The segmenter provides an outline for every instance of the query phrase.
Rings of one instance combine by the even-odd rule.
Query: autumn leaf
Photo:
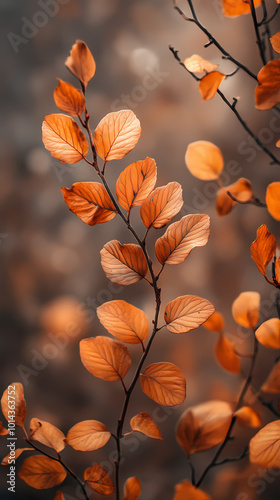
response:
[[[175,486],[175,494],[172,500],[211,500],[210,496],[200,489],[197,488],[188,481],[183,481]]]
[[[148,271],[147,263],[143,252],[140,246],[133,244],[127,244],[121,245],[119,241],[113,240],[106,244],[100,252],[101,256],[101,264],[105,273],[107,278],[113,282],[122,285],[129,285],[137,282],[145,277]]]
[[[47,446],[55,449],[58,453],[62,451],[65,447],[65,436],[58,428],[51,424],[42,420],[36,418],[32,418],[30,425],[30,439],[37,441]]]
[[[105,161],[121,159],[125,156],[134,148],[140,137],[141,131],[140,122],[131,110],[120,110],[122,111],[112,112],[106,115],[99,123],[95,131],[94,138],[94,142],[97,153]]]
[[[275,262],[275,267],[274,265],[275,271],[275,275],[276,281],[277,281],[279,285],[280,283],[280,257],[278,257]]]
[[[184,216],[181,220],[170,225],[162,237],[157,240],[155,246],[155,253],[158,260],[161,264],[178,264],[184,261],[193,248],[206,245],[210,232],[210,219],[208,215],[191,215]]]
[[[257,339],[260,343],[266,347],[276,349],[280,349],[280,320],[277,318],[270,318],[270,319],[262,323],[255,333]]]
[[[89,82],[95,74],[96,66],[94,59],[90,51],[87,46],[83,41],[77,40],[70,51],[70,55],[65,62],[66,67],[72,72],[72,74],[78,78],[82,84],[85,89]]]
[[[171,182],[165,186],[160,187],[151,192],[150,194],[141,206],[140,213],[142,221],[147,228],[154,227],[152,228],[158,229],[169,223],[172,219],[181,209],[183,204],[182,193],[182,188],[180,184],[176,182]]]
[[[177,298],[167,304],[164,315],[168,330],[173,333],[179,334],[188,332],[198,327],[206,321],[214,312],[214,306],[207,300],[194,295],[186,295]]]
[[[21,383],[16,382],[9,385],[2,395],[1,402],[1,406],[2,412],[4,416],[8,422],[10,421],[9,414],[10,409],[11,411],[11,406],[13,406],[12,410],[15,412],[14,421],[16,426],[23,427],[26,414],[26,402],[24,396],[24,392],[23,387]]]
[[[209,73],[219,66],[217,65],[219,64],[214,64],[204,59],[200,56],[196,54],[194,54],[190,57],[185,59],[184,64],[187,70],[193,73],[202,73],[205,71]]]
[[[57,106],[63,111],[73,116],[80,116],[83,111],[84,111],[85,107],[85,98],[82,92],[69,83],[63,81],[58,79],[59,82],[54,92],[54,99]]]
[[[173,363],[164,363],[155,363],[148,366],[140,376],[141,387],[144,393],[151,399],[157,403],[164,406],[173,406],[181,404],[184,402],[186,395],[186,384],[184,375]]]
[[[131,477],[126,480],[126,481],[124,485],[124,500],[138,500],[139,497],[141,493],[141,485],[140,480],[136,477]]]
[[[61,463],[46,456],[34,455],[25,459],[21,467],[18,475],[22,479],[30,486],[38,490],[50,488],[58,485],[62,483],[66,477],[67,474]]]
[[[60,491],[58,491],[54,499],[55,500],[66,500],[62,492]]]
[[[220,188],[217,193],[216,200],[216,210],[219,216],[224,216],[229,214],[237,203],[229,196],[228,192],[241,203],[247,202],[253,197],[252,184],[248,179],[244,178],[240,178],[234,183],[230,185]]]
[[[260,300],[260,294],[256,292],[243,292],[237,297],[233,303],[232,308],[232,313],[233,317],[238,324],[247,328],[254,328],[258,321],[259,316]]]
[[[244,406],[235,411],[234,415],[236,418],[238,423],[246,427],[253,427],[253,428],[262,426],[261,425],[261,420],[259,415],[255,410],[248,406]]]
[[[91,487],[95,491],[100,494],[104,495],[108,495],[113,494],[115,490],[113,482],[109,476],[108,471],[103,468],[98,464],[95,464],[90,467],[84,471],[84,479]]]
[[[249,1],[239,0],[222,0],[223,2],[223,11],[225,16],[231,17],[235,17],[240,15],[247,14],[251,12]],[[254,0],[254,4],[256,8],[258,6],[260,5],[262,0]]]
[[[272,422],[268,424],[259,431],[251,440],[249,444],[249,455],[251,463],[260,465],[266,468],[279,468],[280,460],[280,420]]]
[[[72,118],[62,114],[51,114],[46,116],[42,126],[42,139],[45,147],[51,154],[55,158],[61,161],[62,163],[73,164],[83,159],[86,155],[88,151],[88,143],[85,136],[76,123]]]
[[[116,188],[116,194],[120,205],[129,212],[132,207],[139,206],[144,202],[147,197],[154,188],[157,177],[156,161],[150,158],[146,158],[145,160],[141,160],[131,164],[121,173],[117,181]]]
[[[261,391],[272,394],[276,394],[280,393],[280,361],[278,361],[273,367],[271,372],[266,380],[261,387]]]
[[[280,32],[275,33],[270,39],[271,44],[275,52],[280,53]]]
[[[204,325],[202,326],[211,331],[219,332],[223,332],[224,328],[224,319],[221,313],[217,312],[215,312],[202,324]]]
[[[17,448],[14,453],[13,460],[15,460],[25,451],[34,451],[34,448]],[[10,464],[11,457],[9,453],[8,455],[3,458],[1,464],[5,466]]]
[[[178,423],[176,434],[176,437],[179,444],[187,454],[191,454],[210,449],[222,442],[225,438],[232,420],[232,409],[230,404],[226,402],[217,400],[213,400],[188,408],[182,415]]]
[[[149,414],[145,412],[141,412],[135,416],[130,420],[130,425],[133,430],[136,431],[140,432],[151,438],[155,439],[159,439],[162,440],[162,437],[160,431],[158,427]]]
[[[190,143],[187,149],[185,156],[185,162],[188,169],[192,175],[202,180],[209,180],[218,179],[224,167],[224,162],[223,157],[221,151],[217,146],[210,142],[206,141],[195,141],[197,142]]]
[[[66,443],[76,450],[85,451],[91,451],[96,450],[103,447],[110,440],[111,434],[108,430],[105,424],[95,420],[87,420],[78,423],[73,426],[69,431],[66,438]]]
[[[270,184],[269,184],[266,191],[266,200],[267,208],[270,214],[278,221],[280,221],[280,182],[274,182]],[[280,82],[279,80],[279,84],[280,86]]]
[[[274,60],[267,63],[259,72],[257,76],[259,84],[255,91],[255,105],[257,109],[263,110],[267,110],[272,108],[280,102],[280,60]]]
[[[0,422],[0,436],[8,435],[9,433],[8,429],[4,428],[2,424],[2,422]]]
[[[222,367],[227,371],[231,373],[236,374],[240,373],[241,368],[240,361],[238,355],[234,352],[234,347],[231,341],[223,335],[221,335],[218,340],[215,346],[215,355],[217,360]]]
[[[97,314],[100,321],[110,334],[119,340],[131,344],[143,343],[149,334],[149,325],[147,316],[143,311],[123,300],[113,300],[103,304],[97,308]]]
[[[97,182],[78,182],[73,184],[71,188],[69,189],[65,187],[61,188],[65,201],[71,211],[81,219],[82,221],[91,226],[102,223],[104,223],[114,218],[117,212],[115,207],[105,189],[103,185]]]
[[[127,373],[131,365],[131,359],[126,346],[121,343],[107,337],[101,336],[94,337],[84,339],[80,341],[80,354],[81,360],[86,369],[94,376],[103,380],[112,381],[123,379]]]
[[[203,76],[200,80],[199,86],[199,90],[201,93],[202,97],[202,101],[204,101],[212,99],[215,95],[221,83],[224,79],[227,76],[218,71],[213,71]]]
[[[272,259],[276,251],[276,241],[274,236],[268,230],[267,226],[264,224],[258,228],[256,240],[251,244],[251,256],[258,268],[262,275],[266,276],[266,269],[268,264]]]

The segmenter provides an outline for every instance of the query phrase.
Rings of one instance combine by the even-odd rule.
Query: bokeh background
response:
[[[249,355],[252,343],[248,332],[237,327],[231,315],[231,303],[241,291],[258,290],[263,300],[262,319],[274,316],[274,292],[258,272],[250,256],[250,243],[254,240],[257,227],[265,222],[278,238],[279,225],[262,209],[252,206],[237,206],[228,217],[220,218],[215,211],[216,183],[206,183],[191,176],[183,161],[188,143],[201,139],[211,141],[221,148],[225,161],[225,179],[228,184],[243,176],[252,180],[255,195],[264,201],[266,184],[279,179],[278,167],[270,165],[270,159],[252,144],[232,113],[217,96],[203,104],[195,81],[179,66],[168,49],[169,44],[178,49],[182,59],[196,53],[220,65],[221,72],[230,73],[235,69],[233,64],[224,60],[213,46],[204,49],[207,39],[197,28],[180,17],[169,0],[86,0],[40,1],[0,0],[1,20],[1,162],[0,185],[2,208],[0,233],[1,271],[1,391],[14,381],[23,382],[28,407],[27,422],[34,417],[52,422],[64,432],[80,420],[98,419],[114,431],[124,397],[120,384],[106,382],[93,378],[81,364],[78,351],[79,338],[106,333],[96,317],[96,307],[106,301],[122,298],[143,309],[152,321],[154,304],[152,292],[144,282],[125,288],[109,283],[101,269],[99,251],[109,239],[118,239],[123,243],[132,241],[120,219],[92,228],[81,222],[65,205],[60,189],[77,181],[95,180],[94,171],[87,165],[63,166],[44,149],[41,140],[41,124],[45,115],[57,111],[52,96],[57,77],[77,84],[63,64],[75,40],[82,39],[88,44],[96,60],[97,72],[86,92],[93,130],[103,116],[118,109],[131,108],[141,121],[142,135],[135,149],[121,161],[114,161],[106,167],[109,183],[113,187],[121,170],[132,162],[149,156],[156,159],[158,170],[158,186],[174,180],[182,183],[185,203],[181,215],[195,212],[208,213],[211,218],[211,235],[207,246],[195,250],[180,267],[167,266],[162,277],[163,305],[177,296],[190,293],[200,295],[210,300],[225,317],[227,333],[239,352]],[[229,375],[218,366],[213,353],[217,335],[201,327],[190,334],[175,336],[162,329],[155,342],[148,361],[172,361],[180,367],[187,379],[187,398],[183,406],[171,410],[158,408],[137,389],[132,399],[125,428],[129,431],[129,418],[140,411],[148,411],[158,423],[164,438],[163,442],[130,436],[124,444],[123,479],[136,474],[143,483],[143,500],[170,500],[176,483],[190,476],[186,457],[176,442],[175,429],[179,417],[187,407],[211,399],[235,400],[248,366],[245,357],[241,376]],[[220,0],[194,0],[199,18],[227,49],[256,73],[261,67],[251,19],[248,15],[234,19],[223,18]],[[252,467],[246,459],[241,463],[214,470],[202,486],[217,500],[278,499],[279,478],[270,476],[260,485],[261,469]],[[255,81],[239,70],[236,76],[223,82],[222,89],[229,98],[238,97],[238,108],[254,131],[277,154],[275,143],[279,138],[280,120],[274,113],[256,111],[254,107]],[[112,472],[115,444],[110,442],[104,449],[91,453],[83,453],[68,449],[63,452],[66,461],[80,476],[85,468],[97,460]],[[54,498],[56,490],[34,491],[18,478],[14,497],[21,499]],[[270,371],[275,355],[262,348],[254,382],[257,388]],[[237,428],[238,439],[228,446],[228,455],[238,455],[254,431]],[[194,456],[194,463],[199,474],[209,462],[214,450]],[[67,499],[81,498],[72,479],[67,478],[62,487]],[[5,467],[1,467],[1,498],[8,498]],[[164,231],[155,231],[149,235],[148,245],[152,255],[155,239]],[[133,220],[136,229],[143,234],[137,208]],[[131,347],[134,366],[140,354],[138,347]],[[259,407],[264,423],[272,419],[266,410]],[[7,454],[5,436],[1,440],[1,457]],[[41,16],[46,4],[52,4],[55,10]],[[268,0],[269,11],[273,12],[275,0]],[[278,32],[276,19],[272,24],[272,33]],[[18,444],[24,444],[18,432]],[[146,89],[148,75],[151,89]],[[73,333],[65,343],[66,333]],[[233,160],[236,170],[230,171]]]

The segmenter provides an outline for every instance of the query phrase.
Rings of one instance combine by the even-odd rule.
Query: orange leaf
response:
[[[223,11],[225,16],[232,17],[250,13],[251,11],[250,6],[248,1],[246,2],[243,0],[223,0]],[[254,0],[254,3],[255,7],[259,6],[262,0]]]
[[[45,148],[50,152],[53,157],[59,160],[63,163],[72,164],[78,162],[84,158],[88,151],[88,143],[83,133],[79,128],[76,122],[72,118],[62,114],[52,114],[46,116],[42,126],[42,137]]]
[[[60,491],[59,490],[56,494],[55,498],[53,499],[56,500],[66,500],[62,492]]]
[[[215,352],[216,358],[220,365],[227,371],[231,373],[236,374],[240,373],[241,368],[240,363],[239,356],[234,352],[234,347],[231,341],[223,335],[221,335],[218,340],[215,347]]]
[[[270,38],[270,40],[271,44],[275,52],[280,53],[280,32],[279,32],[275,34]]]
[[[251,245],[251,256],[258,268],[261,273],[266,277],[266,268],[268,264],[272,259],[276,251],[276,241],[274,236],[268,230],[267,226],[264,224],[258,228],[257,233],[257,237]]]
[[[15,382],[17,383],[10,384],[3,394],[1,400],[1,406],[2,412],[7,421],[10,421],[11,419],[9,416],[9,411],[14,411],[15,415],[13,418],[14,423],[18,426],[23,427],[24,422],[26,414],[26,402],[24,396],[24,392],[22,384]]]
[[[8,435],[9,433],[8,429],[4,428],[2,424],[2,422],[0,422],[0,434],[1,436]]]
[[[131,344],[143,343],[147,337],[149,332],[149,325],[147,316],[143,311],[123,300],[113,300],[103,304],[97,308],[97,314],[100,321],[110,334],[117,338],[119,340]]]
[[[106,115],[99,123],[95,131],[94,142],[98,155],[106,161],[120,159],[127,155],[135,146],[139,139],[141,134],[140,122],[131,110],[120,110],[122,111],[113,112]]]
[[[108,495],[113,494],[115,490],[114,485],[108,474],[108,471],[103,468],[98,464],[95,464],[84,471],[84,479],[91,487],[95,491],[100,494],[104,495]]]
[[[222,314],[218,312],[215,312],[209,317],[210,318],[203,323],[203,327],[211,331],[220,332],[222,332],[224,329],[224,320]]]
[[[164,406],[173,406],[181,404],[184,402],[186,395],[186,384],[184,375],[173,363],[155,363],[148,366],[145,370],[143,374],[141,372],[140,377],[141,387],[144,393],[151,399],[157,403]]]
[[[199,91],[200,91],[202,96],[202,100],[204,101],[212,99],[215,95],[221,83],[224,79],[226,75],[221,73],[218,71],[212,71],[204,76],[200,79],[199,87]]]
[[[248,406],[244,406],[240,408],[234,413],[234,414],[239,424],[240,424],[247,427],[260,427],[261,425],[261,420],[259,415],[255,410]]]
[[[81,360],[86,369],[94,376],[103,380],[112,381],[123,379],[127,373],[131,365],[131,359],[127,349],[123,344],[107,337],[101,336],[94,337],[84,339],[80,341],[80,354]]]
[[[65,436],[58,428],[51,424],[42,420],[36,418],[32,418],[30,425],[30,439],[37,441],[47,446],[55,449],[58,453],[62,451],[65,447]]]
[[[262,323],[255,333],[257,339],[260,343],[266,347],[276,349],[280,349],[280,320],[277,318],[272,318]]]
[[[130,211],[132,207],[141,205],[154,188],[157,177],[156,161],[150,158],[146,158],[145,160],[141,160],[131,164],[121,173],[117,181],[116,188],[116,192],[119,203],[125,210]]]
[[[149,414],[145,412],[141,412],[130,420],[130,425],[133,430],[136,431],[140,432],[149,437],[154,439],[158,439],[162,440],[162,437],[160,431],[158,427]]]
[[[85,88],[87,87],[88,83],[92,78],[95,74],[96,66],[94,59],[90,51],[87,46],[83,41],[77,40],[70,51],[70,55],[65,62],[66,67],[71,71],[73,75],[77,77]]]
[[[139,497],[141,493],[141,485],[140,480],[136,477],[131,477],[126,480],[126,481],[124,485],[124,500],[138,500]]]
[[[240,178],[234,183],[230,185],[221,188],[217,193],[216,204],[216,208],[218,215],[222,216],[226,215],[231,212],[233,208],[237,203],[226,193],[229,192],[239,201],[243,203],[249,201],[253,195],[251,182],[245,178]]]
[[[260,465],[266,468],[279,468],[280,456],[280,420],[272,422],[268,424],[259,431],[251,440],[249,446],[249,454],[251,463]]]
[[[223,441],[226,435],[232,420],[232,411],[231,406],[228,402],[212,400],[187,409],[182,415],[178,423],[176,437],[179,444],[187,454],[192,454],[196,452],[210,449]]]
[[[214,69],[218,67],[218,64],[214,64],[204,59],[200,56],[196,54],[194,54],[190,57],[185,59],[184,64],[188,71],[189,71],[193,73],[203,73],[204,71],[209,72],[213,71]]]
[[[19,473],[19,477],[25,481],[28,485],[38,490],[50,488],[62,483],[67,475],[66,471],[60,463],[46,456],[34,455],[25,459],[20,469]]]
[[[167,304],[164,315],[168,330],[173,333],[179,334],[188,332],[198,327],[206,321],[214,312],[214,306],[207,300],[194,295],[185,295],[177,298]]]
[[[190,143],[187,149],[185,156],[185,162],[188,169],[192,175],[202,180],[209,180],[218,179],[220,174],[224,167],[224,162],[221,150],[217,146],[210,142],[206,141],[195,141],[197,142]]]
[[[277,281],[279,285],[280,283],[280,257],[278,257],[275,262],[275,275],[276,281]]]
[[[96,450],[103,447],[110,440],[111,434],[108,430],[105,424],[95,420],[87,420],[78,423],[71,428],[68,433],[66,439],[67,444],[76,450],[85,451],[91,451]]]
[[[141,218],[145,226],[148,228],[152,227],[158,229],[169,223],[172,219],[180,210],[183,204],[182,193],[182,188],[180,184],[176,182],[171,182],[165,186],[160,187],[151,192],[150,194],[141,206],[140,211]]]
[[[34,451],[34,448],[17,448],[14,453],[13,458],[13,460],[15,460],[25,451]],[[9,453],[8,455],[4,457],[1,463],[1,465],[9,465],[11,462],[11,457]]]
[[[203,246],[208,242],[210,231],[210,219],[208,215],[191,215],[184,216],[181,220],[170,225],[162,237],[157,240],[155,246],[155,253],[158,260],[161,264],[178,264],[184,261],[194,247]]]
[[[272,394],[276,394],[280,393],[280,361],[278,361],[273,368],[267,379],[261,387],[261,391],[266,392]]]
[[[183,481],[175,486],[175,494],[172,500],[211,500],[210,496],[200,489],[197,488],[188,481]]]
[[[232,313],[233,317],[238,324],[247,328],[254,328],[257,322],[259,317],[260,299],[260,294],[256,292],[243,292],[237,297],[233,303],[232,308]]]
[[[106,190],[102,184],[95,182],[77,182],[72,185],[71,189],[63,187],[61,190],[64,196],[64,199],[70,210],[79,217],[82,221],[91,226],[102,223],[104,223],[114,218],[117,212]]]
[[[257,76],[259,84],[255,91],[255,104],[257,109],[264,110],[271,109],[280,102],[280,60],[274,60],[267,63],[259,72]]]
[[[54,92],[54,99],[57,106],[63,111],[73,116],[80,116],[83,111],[84,111],[85,107],[85,98],[82,92],[69,83],[63,81],[58,79],[59,83]]]
[[[280,182],[274,182],[270,184],[269,184],[266,191],[266,200],[267,208],[270,214],[278,221],[280,221]],[[279,84],[280,86],[280,82],[279,80]]]
[[[133,244],[127,244],[121,245],[119,241],[115,240],[112,240],[105,245],[101,251],[101,264],[105,273],[107,278],[116,283],[123,285],[129,285],[135,283],[144,278],[148,271],[147,263],[143,252],[140,246]]]

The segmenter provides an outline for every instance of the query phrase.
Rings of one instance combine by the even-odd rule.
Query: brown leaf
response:
[[[272,182],[274,183],[269,184],[266,191],[266,200],[267,208],[270,214],[278,221],[280,221],[280,182]],[[279,86],[280,84],[280,79],[279,81]]]
[[[62,163],[73,164],[83,159],[86,155],[88,151],[88,143],[83,133],[79,128],[76,122],[72,118],[62,114],[51,114],[46,116],[42,126],[42,137],[45,148],[50,152],[53,157],[61,161]]]
[[[240,424],[246,427],[253,427],[253,428],[262,426],[261,425],[261,420],[259,415],[255,410],[248,406],[244,406],[240,408],[234,413],[234,414],[239,424]]]
[[[280,458],[280,420],[272,422],[268,424],[259,431],[251,440],[249,444],[249,455],[251,463],[260,465],[266,468],[279,468]]]
[[[9,433],[8,429],[4,428],[2,424],[2,422],[0,422],[0,434],[1,436],[8,435]]]
[[[231,341],[223,335],[221,335],[218,340],[215,346],[215,355],[217,360],[222,367],[227,371],[231,373],[236,374],[240,373],[241,368],[240,361],[238,355],[234,352],[234,347]]]
[[[85,451],[91,451],[96,450],[103,447],[110,440],[111,434],[108,430],[105,424],[95,420],[87,420],[78,423],[73,426],[69,431],[66,438],[66,443],[76,450]]]
[[[209,72],[213,71],[214,69],[218,67],[218,64],[214,64],[204,59],[200,56],[196,54],[194,54],[190,57],[185,59],[184,64],[188,71],[189,71],[193,73],[203,73],[204,71]]]
[[[85,98],[83,93],[72,85],[59,79],[58,78],[59,83],[54,92],[54,99],[57,106],[63,111],[73,116],[80,116],[83,111],[84,111],[85,107]]]
[[[274,60],[267,63],[259,72],[257,76],[259,84],[255,91],[255,105],[257,109],[264,110],[271,109],[280,102],[280,60]]]
[[[241,15],[251,13],[249,1],[245,2],[244,0],[222,0],[223,2],[223,11],[225,16],[231,17],[235,17]],[[255,7],[259,6],[262,0],[254,0],[254,3]]]
[[[221,83],[224,79],[226,75],[221,73],[218,71],[213,71],[203,76],[200,80],[199,86],[199,90],[201,93],[202,97],[202,101],[204,101],[212,99],[215,95]]]
[[[105,161],[121,159],[129,153],[135,146],[140,138],[141,132],[140,122],[131,110],[120,110],[122,111],[113,112],[106,115],[99,123],[95,131],[94,140],[95,147],[98,154]]]
[[[100,494],[104,495],[108,495],[113,494],[115,490],[113,482],[109,476],[108,471],[103,468],[98,464],[95,464],[90,467],[84,471],[84,479],[91,487],[95,491]]]
[[[280,361],[278,361],[273,367],[271,372],[268,377],[264,383],[261,387],[261,391],[266,392],[272,394],[276,394],[280,393]]]
[[[184,375],[173,363],[155,363],[148,366],[140,376],[141,387],[144,393],[151,399],[157,403],[164,406],[173,406],[181,404],[184,402],[186,395],[186,384]]]
[[[72,185],[71,189],[65,188],[66,187],[61,188],[65,201],[71,211],[79,217],[82,221],[91,226],[102,223],[104,223],[114,218],[117,212],[106,190],[102,184],[95,182],[77,182]]]
[[[223,441],[226,435],[232,420],[232,409],[230,404],[226,402],[213,400],[188,408],[182,415],[178,423],[176,435],[177,440],[180,445],[187,454],[192,454],[201,451],[207,450],[212,448]]]
[[[30,425],[30,439],[37,441],[47,446],[55,449],[58,453],[62,451],[65,447],[65,436],[58,428],[51,424],[42,420],[36,418],[32,418]]]
[[[280,349],[280,320],[277,318],[272,318],[262,323],[255,333],[257,339],[260,343],[266,347],[276,349]]]
[[[237,203],[228,194],[229,191],[239,202],[243,203],[249,201],[253,195],[251,182],[245,178],[240,178],[234,183],[230,185],[223,187],[218,190],[216,200],[216,210],[219,216],[224,216],[231,212],[233,208]]]
[[[275,33],[270,39],[271,44],[275,52],[280,53],[280,32]]]
[[[256,240],[251,244],[251,256],[258,268],[261,273],[266,277],[266,268],[268,264],[272,259],[276,251],[276,241],[274,236],[268,230],[267,226],[264,224],[258,228]]]
[[[107,278],[116,283],[123,285],[129,285],[137,282],[145,277],[148,271],[147,263],[143,252],[140,246],[133,244],[127,244],[121,245],[119,241],[116,240],[112,240],[105,245],[101,251],[101,264],[105,273]]]
[[[138,500],[139,497],[141,493],[141,485],[140,480],[136,477],[131,477],[126,480],[126,481],[124,485],[124,500]]]
[[[173,498],[173,500],[211,500],[210,496],[200,489],[197,488],[188,481],[183,481],[175,486],[175,494]]]
[[[84,339],[80,341],[80,354],[81,360],[86,369],[94,376],[103,380],[112,381],[123,379],[127,373],[131,365],[131,359],[127,347],[121,343],[107,337],[101,336],[94,337]]]
[[[217,146],[210,142],[206,141],[195,141],[197,142],[190,143],[187,149],[185,156],[185,162],[188,169],[192,175],[202,180],[209,180],[218,179],[224,167],[224,162],[221,150]]]
[[[141,218],[145,226],[148,228],[152,227],[158,229],[169,223],[172,219],[180,210],[183,204],[182,193],[182,186],[176,182],[171,182],[165,186],[160,187],[151,192],[144,203],[141,205],[140,212]]]
[[[135,416],[130,420],[130,424],[131,428],[135,431],[141,432],[149,437],[154,439],[158,439],[162,440],[162,437],[160,431],[158,427],[149,414],[145,412],[141,412]]]
[[[16,426],[23,427],[26,414],[26,402],[24,396],[24,392],[23,387],[21,383],[16,382],[9,385],[7,389],[4,392],[1,399],[1,406],[2,412],[7,421],[13,420]],[[13,413],[13,418],[10,418],[9,413],[10,411],[15,412],[15,416]]]
[[[38,490],[50,488],[58,485],[63,482],[67,475],[66,471],[60,463],[46,456],[34,455],[25,459],[21,467],[18,475],[22,479],[30,486]]]
[[[205,322],[214,312],[214,306],[207,300],[194,295],[186,295],[177,298],[167,304],[164,315],[168,330],[173,333],[179,334],[188,332],[196,328]]]
[[[100,321],[110,334],[119,340],[131,344],[143,343],[149,334],[149,325],[147,316],[143,311],[123,300],[113,300],[103,304],[97,308],[97,314]]]
[[[16,460],[24,451],[34,451],[34,448],[17,448],[15,451],[14,455],[12,459],[12,460]],[[1,463],[1,465],[9,465],[11,462],[11,456],[9,453],[8,455],[4,457]]]
[[[83,41],[77,40],[70,51],[70,55],[65,62],[66,67],[71,71],[73,75],[77,77],[85,88],[87,87],[88,83],[92,78],[95,74],[96,66],[94,59],[90,51],[87,46]]]
[[[132,207],[141,205],[154,188],[157,177],[157,169],[155,160],[147,157],[144,161],[141,160],[131,164],[121,173],[117,181],[116,188],[116,192],[119,203],[125,210],[130,211]]]
[[[218,312],[215,312],[209,317],[210,318],[203,323],[203,327],[211,331],[219,332],[223,332],[224,328],[224,320],[222,314]]]
[[[184,261],[193,248],[206,245],[210,232],[210,219],[208,215],[191,215],[184,216],[181,220],[170,225],[162,237],[157,240],[155,246],[155,253],[158,260],[161,264],[178,264]]]
[[[243,292],[237,297],[233,303],[232,308],[232,313],[233,317],[238,324],[247,328],[253,329],[257,323],[259,318],[260,298],[260,294],[256,292]]]

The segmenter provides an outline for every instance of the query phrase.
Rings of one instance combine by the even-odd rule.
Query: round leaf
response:
[[[36,418],[32,418],[30,425],[30,439],[35,440],[47,446],[55,449],[58,453],[62,451],[65,447],[65,436],[58,428],[51,424],[42,420]]]
[[[279,468],[280,460],[280,420],[277,420],[268,424],[259,431],[251,440],[249,446],[249,454],[251,463],[260,465],[266,468]]]
[[[111,434],[108,430],[105,424],[95,420],[88,420],[77,423],[73,426],[69,431],[66,438],[66,443],[76,450],[85,451],[91,451],[96,450],[103,447],[110,440]]]
[[[208,300],[192,295],[185,295],[177,298],[167,304],[164,315],[168,330],[173,333],[179,334],[188,332],[198,327],[206,321],[214,312],[214,307]]]
[[[103,468],[98,464],[95,464],[84,471],[84,480],[91,486],[93,490],[100,494],[105,495],[111,495],[115,490],[113,482],[109,476],[108,471]]]
[[[103,304],[97,308],[97,314],[99,319],[102,324],[108,331],[108,332],[119,340],[131,344],[143,343],[149,334],[149,325],[147,316],[143,311],[123,300],[113,300],[115,301],[110,301]]]
[[[50,488],[58,485],[62,483],[66,477],[67,473],[63,467],[59,462],[52,459],[48,457],[40,455],[33,455],[33,456],[26,458],[21,467],[19,473],[19,477],[25,481],[28,485],[38,490]]]
[[[277,318],[271,318],[260,325],[260,327],[256,330],[255,334],[257,339],[260,343],[266,347],[276,349],[280,349],[280,320]]]
[[[21,383],[16,382],[9,385],[8,388],[4,392],[1,399],[1,406],[2,412],[7,421],[10,421],[9,415],[10,407],[13,406],[13,410],[15,413],[14,421],[16,425],[21,427],[23,426],[26,414],[26,402],[24,396],[24,392],[23,387]]]
[[[72,72],[72,74],[78,78],[85,88],[87,87],[89,81],[91,80],[95,73],[96,67],[94,59],[90,51],[87,46],[83,41],[77,40],[75,44],[72,47],[70,54],[65,63],[66,67]]]
[[[240,361],[238,355],[234,352],[234,347],[230,340],[223,335],[221,335],[218,340],[215,346],[215,354],[216,358],[221,366],[227,371],[231,373],[236,374],[240,373],[241,368]]]
[[[219,178],[224,166],[224,162],[223,157],[221,151],[217,146],[210,142],[206,141],[197,141],[190,144],[189,145],[186,152],[185,159],[186,165],[190,172],[196,177],[203,180],[211,180]]]
[[[98,336],[94,338],[93,337],[84,339],[80,341],[80,354],[81,360],[86,369],[94,376],[103,380],[112,381],[123,379],[130,368],[131,364],[131,359],[127,348],[121,343],[107,337]]]
[[[142,412],[132,418],[130,422],[130,425],[133,430],[136,431],[140,432],[146,435],[151,438],[156,439],[160,439],[161,441],[162,437],[160,431],[158,427],[149,414],[145,412]]]
[[[84,111],[85,107],[85,98],[82,92],[69,83],[63,81],[59,79],[59,83],[54,92],[54,99],[57,106],[63,111],[73,116],[80,116],[83,111]]]
[[[130,211],[132,207],[141,205],[154,188],[157,177],[157,170],[155,160],[149,158],[144,159],[131,164],[121,173],[117,181],[116,188],[116,192],[119,203],[125,210]]]
[[[257,322],[259,317],[260,299],[260,294],[256,292],[249,292],[242,292],[234,301],[232,307],[232,313],[233,317],[238,324],[245,327],[250,328],[254,328]]]
[[[267,208],[270,214],[278,221],[280,221],[280,182],[274,182],[270,184],[269,184],[267,188],[266,195],[266,200]],[[279,83],[280,85],[280,80]]]
[[[140,480],[136,477],[131,477],[126,480],[124,487],[124,500],[138,500],[139,497],[141,493],[141,485]]]
[[[173,406],[181,404],[184,402],[186,395],[186,384],[184,376],[177,366],[171,363],[155,363],[148,366],[140,377],[141,386],[144,393],[151,399],[157,403],[164,406]]]
[[[101,251],[101,264],[105,273],[107,278],[113,282],[122,285],[129,285],[135,283],[144,278],[148,271],[148,268],[145,256],[140,246],[133,244],[129,244],[121,245],[119,241],[115,240],[112,240],[105,245]]]
[[[152,228],[158,229],[169,223],[172,219],[181,209],[183,204],[182,193],[182,188],[180,184],[176,182],[171,182],[165,186],[160,187],[151,192],[150,194],[141,206],[140,213],[142,221],[147,228],[154,227]]]
[[[73,164],[83,159],[86,155],[88,151],[88,143],[85,136],[76,123],[72,118],[62,114],[51,114],[46,116],[42,126],[42,139],[45,147],[51,154],[55,158],[61,161],[62,163]]]

